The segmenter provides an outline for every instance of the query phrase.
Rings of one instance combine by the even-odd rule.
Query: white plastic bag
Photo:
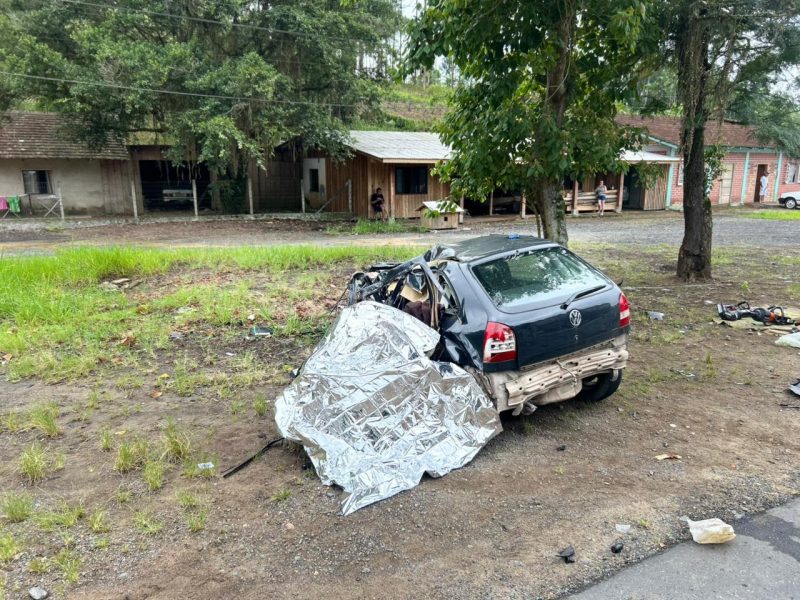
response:
[[[699,521],[693,521],[687,518],[686,521],[689,527],[694,541],[700,544],[719,544],[728,542],[734,539],[736,535],[732,526],[717,518],[708,519]]]
[[[800,348],[800,332],[796,332],[798,333],[789,334],[782,336],[775,341],[776,345],[795,348]]]

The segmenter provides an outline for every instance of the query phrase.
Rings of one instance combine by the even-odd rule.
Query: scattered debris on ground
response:
[[[785,335],[784,335],[779,338],[775,341],[775,344],[783,347],[800,348],[800,332],[797,332]]]
[[[748,318],[755,322],[766,326],[779,327],[790,327],[796,324],[796,320],[787,313],[798,314],[797,311],[790,311],[780,306],[771,305],[766,308],[752,307],[746,300],[734,305],[717,304],[717,312],[719,317],[723,322],[732,323]]]
[[[655,459],[659,461],[668,460],[681,460],[683,456],[679,455],[670,453],[664,453],[666,454],[661,454],[656,456]]]
[[[685,520],[690,529],[691,534],[694,541],[699,544],[719,544],[726,543],[732,540],[736,537],[733,527],[718,518],[696,521],[686,518]]]
[[[575,558],[575,551],[572,545],[570,545],[563,549],[557,555],[562,558],[565,563],[574,563],[576,559]]]

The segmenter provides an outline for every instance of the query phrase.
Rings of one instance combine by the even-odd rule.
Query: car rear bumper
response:
[[[610,342],[589,348],[553,361],[537,365],[523,371],[509,371],[494,373],[481,373],[479,378],[496,403],[498,411],[521,410],[524,404],[529,402],[535,405],[541,405],[566,400],[575,396],[581,391],[583,379],[608,371],[625,368],[629,355],[627,349],[627,335],[623,335]]]

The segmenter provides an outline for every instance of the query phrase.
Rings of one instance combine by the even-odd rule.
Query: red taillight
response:
[[[621,293],[619,303],[619,327],[626,327],[630,325],[631,318],[630,317],[630,306],[627,298],[624,293]]]
[[[514,332],[509,326],[503,324],[492,322],[488,322],[485,333],[483,359],[485,363],[492,363],[516,360],[517,356],[516,343]]]

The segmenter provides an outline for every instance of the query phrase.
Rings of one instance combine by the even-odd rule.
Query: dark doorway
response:
[[[761,186],[761,177],[767,174],[768,169],[768,165],[764,164],[759,164],[757,170],[753,202],[757,204],[760,200],[759,194]]]
[[[636,167],[631,166],[625,175],[623,194],[623,209],[644,210],[645,190],[642,184]]]
[[[192,174],[196,180],[199,209],[207,209],[211,207],[210,180],[208,169],[203,165],[196,165],[192,168],[185,164],[176,166],[167,161],[141,160],[139,164],[143,196],[145,205],[148,210],[193,210],[192,181]]]

